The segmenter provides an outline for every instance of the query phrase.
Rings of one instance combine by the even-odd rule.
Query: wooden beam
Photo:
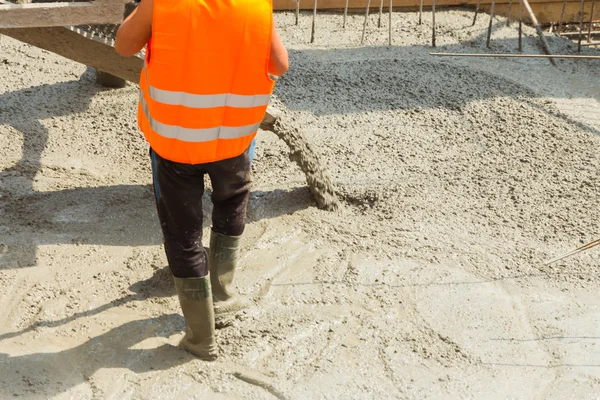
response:
[[[542,24],[557,23],[560,17],[562,6],[562,2],[534,3],[530,1],[530,5],[539,23]],[[580,2],[567,2],[565,9],[565,13],[563,21],[563,25],[566,23],[574,23],[579,21],[579,16],[581,4]],[[508,16],[508,4],[503,4],[499,6],[496,6],[496,14]],[[590,19],[591,3],[586,3],[584,17]],[[510,14],[511,19],[518,18],[518,8],[513,7]],[[600,21],[600,11],[597,6],[594,10],[594,20]],[[531,23],[532,22],[525,12],[524,15],[524,22]],[[487,6],[483,9],[488,10]]]
[[[75,61],[134,83],[138,83],[140,71],[143,65],[143,60],[139,57],[121,57],[110,45],[91,39],[87,38],[71,29],[66,27],[44,27],[40,28],[0,29],[0,33]]]
[[[123,0],[97,0],[86,2],[63,2],[49,3],[15,4],[8,3],[3,1],[0,5],[0,28],[18,28],[51,27],[74,25],[99,24],[117,24],[122,22],[124,7]]]

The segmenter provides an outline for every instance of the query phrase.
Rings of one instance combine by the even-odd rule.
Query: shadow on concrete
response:
[[[22,196],[4,196],[2,207],[4,213],[0,218],[0,225],[7,227],[8,231],[0,233],[0,270],[33,266],[37,263],[36,255],[38,246],[53,244],[74,244],[120,246],[137,246],[160,245],[162,241],[162,234],[156,213],[154,199],[151,185],[116,185],[108,186],[79,188],[50,192],[34,192],[30,195]],[[314,202],[307,188],[302,187],[291,190],[256,191],[252,193],[248,210],[247,222],[253,222],[292,213],[310,207]],[[210,226],[212,207],[210,199],[211,190],[206,190],[204,198],[204,227]],[[3,189],[10,191],[10,186]]]
[[[10,339],[35,330],[41,328],[55,328],[69,323],[80,318],[87,318],[101,313],[109,309],[123,305],[135,301],[143,301],[152,298],[159,298],[176,296],[176,292],[171,273],[168,266],[156,270],[151,278],[133,284],[129,288],[133,293],[112,301],[99,307],[93,309],[75,313],[68,317],[59,320],[51,321],[39,321],[24,329],[19,331],[7,333],[0,335],[0,341]]]
[[[131,347],[149,338],[158,337],[166,338],[183,330],[185,324],[182,316],[175,314],[166,314],[158,317],[131,321],[112,329],[105,333],[94,337],[75,347],[63,351],[38,353],[15,356],[0,353],[0,391],[1,397],[24,396],[28,398],[51,398],[77,386],[90,383],[90,379],[98,370],[106,368],[116,368],[127,369],[136,373],[142,373],[154,370],[166,370],[193,360],[192,356],[168,344],[152,349],[136,349]]]
[[[26,88],[21,90],[0,94],[0,124],[9,125],[23,134],[22,157],[17,164],[2,172],[0,179],[12,175],[23,176],[31,192],[31,184],[40,167],[42,153],[46,148],[48,140],[48,129],[39,121],[57,117],[66,116],[87,111],[92,97],[104,89],[94,84],[94,74],[92,69],[88,68],[84,74],[77,80]],[[67,98],[64,93],[70,93]]]

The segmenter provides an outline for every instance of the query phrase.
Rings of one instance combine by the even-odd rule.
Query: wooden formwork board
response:
[[[124,6],[123,0],[100,0],[77,2],[67,2],[23,4],[13,4],[0,0],[0,28],[19,28],[52,27],[75,25],[94,24],[113,24],[122,22]]]
[[[559,21],[563,0],[528,0],[539,22],[543,24]],[[566,4],[564,22],[578,22],[581,4],[581,0],[568,0]],[[320,11],[336,11],[344,9],[346,0],[319,0],[317,4]],[[460,6],[475,7],[479,0],[436,0],[436,7]],[[419,9],[420,0],[393,0],[393,8],[398,11]],[[295,10],[297,4],[291,0],[273,0],[273,6],[275,10]],[[499,15],[508,16],[508,12],[510,0],[496,0],[495,14]],[[367,0],[348,0],[348,7],[351,12],[365,11]],[[314,0],[300,0],[300,9],[305,10],[313,10]],[[519,0],[512,0],[511,18],[518,18],[519,6]],[[584,20],[589,21],[592,0],[586,0],[584,16]],[[484,10],[489,9],[492,0],[481,0],[481,5]],[[600,8],[597,3],[594,12],[594,20],[600,20]],[[379,1],[371,1],[371,10],[379,9]],[[431,8],[432,0],[423,0],[423,7]],[[530,22],[525,12],[524,22]],[[385,10],[390,3],[384,0]]]
[[[530,4],[540,24],[556,23],[559,21],[563,3],[559,2],[556,3],[544,3]],[[577,2],[567,2],[565,8],[563,23],[578,23],[580,19],[581,1]],[[506,4],[496,4],[494,13],[506,17],[510,16],[511,20],[518,20],[519,16],[519,0],[514,0],[511,8]],[[590,19],[591,5],[591,1],[588,0],[584,5],[584,21],[587,25]],[[596,0],[596,4],[594,8],[594,21],[600,21],[600,1]],[[486,5],[481,7],[484,11],[489,12],[490,6]],[[524,22],[531,22],[524,11]]]

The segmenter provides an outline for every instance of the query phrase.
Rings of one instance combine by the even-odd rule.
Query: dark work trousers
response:
[[[215,162],[202,164],[181,164],[164,159],[150,149],[152,165],[154,190],[158,215],[163,232],[165,251],[172,274],[178,278],[201,277],[206,276],[209,270],[207,253],[202,244],[203,211],[202,204],[205,174],[209,175],[213,189],[212,196],[213,209],[212,218],[212,229],[217,233],[230,236],[242,235],[245,226],[246,210],[251,182],[249,149],[237,157]]]

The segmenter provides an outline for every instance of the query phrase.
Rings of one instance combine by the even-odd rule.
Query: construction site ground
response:
[[[544,59],[499,59],[435,58],[430,56],[431,13],[424,13],[424,25],[417,25],[418,13],[393,13],[393,46],[388,48],[388,15],[377,29],[377,13],[371,14],[363,47],[360,43],[363,15],[349,15],[346,30],[340,14],[317,14],[315,44],[309,44],[312,16],[304,12],[297,27],[292,13],[276,15],[276,23],[292,57],[290,73],[278,82],[274,104],[290,111],[330,172],[340,194],[341,210],[329,212],[316,209],[299,168],[288,160],[286,145],[270,132],[259,132],[241,269],[235,282],[255,303],[231,326],[218,331],[220,359],[204,363],[177,347],[184,325],[166,261],[152,193],[148,148],[136,125],[137,86],[112,91],[95,85],[93,70],[3,36],[0,42],[0,398],[111,399],[448,399],[452,398],[589,399],[600,397],[600,250],[595,249],[547,266],[542,262],[600,236],[600,64],[596,61],[559,60],[557,69]],[[484,52],[488,15],[481,15],[471,28],[472,11],[437,12],[437,51]],[[490,52],[517,52],[517,24],[495,19]],[[576,45],[564,38],[548,37],[553,52],[574,54]],[[541,53],[534,29],[525,26],[524,53]],[[210,188],[206,194],[205,211],[210,214]],[[585,47],[583,54],[600,55],[600,51]]]

